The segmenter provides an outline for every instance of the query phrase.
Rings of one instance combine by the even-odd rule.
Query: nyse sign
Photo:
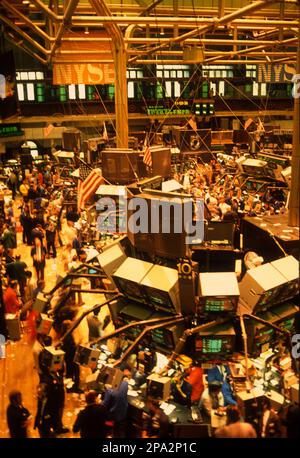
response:
[[[91,64],[54,64],[53,69],[53,85],[78,84],[89,84],[94,85],[109,84],[113,84],[115,79],[114,68],[114,63],[96,63]]]
[[[258,82],[265,83],[273,83],[292,82],[293,81],[293,77],[296,73],[296,68],[295,64],[261,64],[257,66],[257,74]]]

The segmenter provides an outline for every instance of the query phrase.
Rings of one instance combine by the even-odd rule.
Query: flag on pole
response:
[[[78,186],[78,197],[77,195],[78,212],[84,208],[85,204],[92,196],[96,191],[100,185],[104,183],[104,178],[102,177],[100,169],[94,169],[89,172],[85,179],[83,178],[79,179]]]
[[[48,126],[44,128],[44,136],[46,137],[51,133],[54,128],[54,127],[51,123],[47,125]]]
[[[195,131],[197,131],[197,123],[194,117],[191,117],[188,121],[189,126]]]
[[[106,126],[105,120],[103,123],[103,132],[102,136],[103,140],[105,140],[107,142],[109,140],[107,131]]]
[[[251,118],[247,118],[249,119],[245,122],[244,129],[247,130],[253,122],[253,119]]]
[[[265,129],[263,123],[260,118],[258,118],[257,129],[258,132],[260,133],[265,132]]]
[[[148,133],[147,132],[144,142],[144,154],[143,161],[148,167],[152,167],[152,155],[150,150],[149,139]]]

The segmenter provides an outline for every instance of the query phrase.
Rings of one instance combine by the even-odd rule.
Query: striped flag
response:
[[[102,136],[103,140],[107,142],[109,140],[107,131],[105,121],[103,123],[103,132]]]
[[[78,194],[77,198],[78,208],[78,212],[84,208],[85,204],[92,196],[96,191],[100,185],[104,183],[104,178],[102,177],[100,169],[93,169],[83,181],[80,179],[78,183]]]
[[[248,118],[246,122],[245,121],[244,129],[247,130],[253,122],[253,119],[252,118]]]
[[[148,134],[147,132],[144,142],[144,154],[143,161],[148,167],[152,167],[152,157],[149,144],[149,139]]]
[[[79,171],[79,178],[83,181],[87,178],[93,169],[91,166],[81,159],[80,158]]]

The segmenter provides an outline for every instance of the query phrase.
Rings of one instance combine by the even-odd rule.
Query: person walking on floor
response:
[[[77,417],[73,427],[73,432],[75,433],[80,432],[80,438],[106,438],[107,428],[105,424],[107,414],[107,410],[103,404],[103,403],[98,404],[98,393],[95,391],[89,391],[86,395],[86,407],[80,411]]]
[[[42,280],[44,280],[45,258],[46,260],[46,249],[42,244],[41,240],[39,237],[35,237],[34,241],[34,245],[31,251],[31,255],[33,259],[33,265],[36,271],[37,281]]]
[[[7,417],[7,422],[10,434],[10,437],[15,439],[26,438],[28,437],[28,427],[30,423],[30,412],[23,406],[22,399],[22,395],[20,391],[14,390],[9,393],[9,399],[10,403],[7,409],[6,415]]]
[[[19,286],[20,292],[22,299],[24,298],[24,291],[26,284],[26,271],[27,265],[25,262],[21,261],[21,257],[19,254],[15,256],[15,261],[11,262],[6,265],[6,272],[10,280],[15,280],[18,282]]]
[[[20,222],[23,229],[22,237],[23,239],[23,244],[32,245],[32,237],[33,223],[33,219],[31,215],[29,206],[30,205],[26,204],[23,209],[20,216]]]

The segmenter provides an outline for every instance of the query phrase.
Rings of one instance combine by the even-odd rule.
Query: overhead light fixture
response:
[[[30,3],[30,1],[28,0],[24,0],[21,2],[25,5],[31,4]]]
[[[84,32],[85,34],[89,34],[89,31],[88,27],[85,27],[85,31]]]
[[[164,30],[162,27],[160,30],[160,34],[161,36],[165,35]]]

